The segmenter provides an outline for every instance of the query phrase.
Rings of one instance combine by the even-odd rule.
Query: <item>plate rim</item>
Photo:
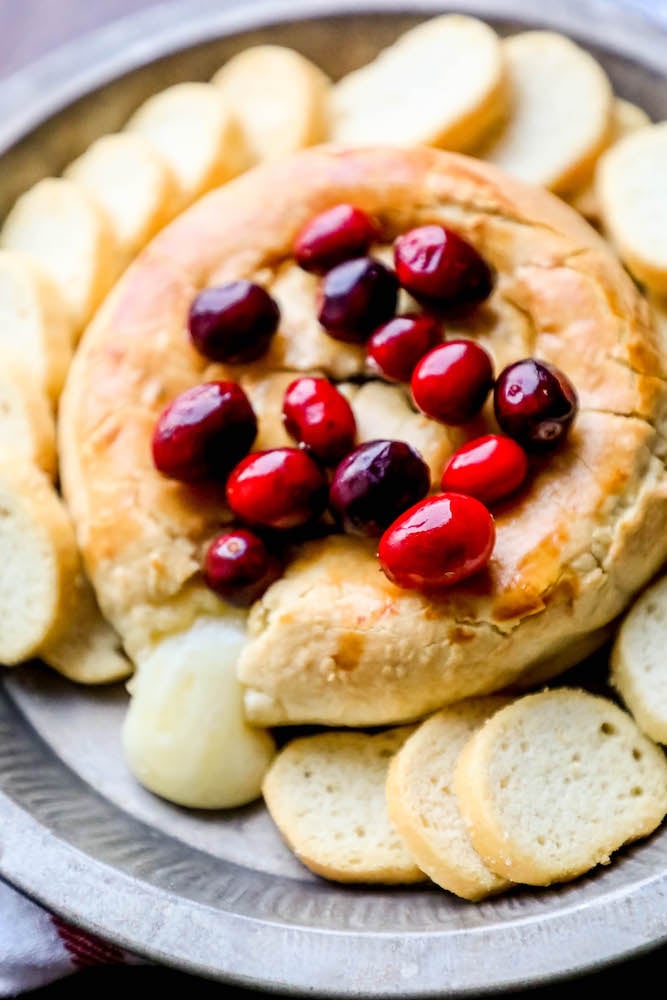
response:
[[[361,933],[285,926],[218,911],[140,881],[83,852],[42,825],[3,787],[4,773],[0,767],[0,877],[59,916],[140,957],[203,977],[268,992],[326,997],[458,997],[545,985],[598,970],[655,949],[667,940],[667,917],[659,903],[667,891],[667,874],[616,894],[616,901],[626,908],[623,928],[607,926],[603,918],[610,902],[607,897],[589,904],[585,916],[602,920],[593,952],[582,939],[576,906],[545,917],[536,933],[559,943],[536,973],[517,961],[491,982],[481,982],[450,954],[442,966],[428,963],[423,950],[435,939],[469,940],[471,950],[461,957],[464,962],[475,955],[478,942],[491,966],[488,927],[430,933]],[[0,84],[0,156],[66,106],[108,82],[162,57],[223,36],[294,20],[372,14],[426,16],[445,12],[440,0],[273,0],[232,0],[222,7],[216,0],[179,0],[148,8],[85,35],[28,64]],[[602,0],[564,0],[545,17],[531,0],[457,0],[455,11],[492,19],[508,19],[567,32],[667,75],[664,65],[665,28],[625,7],[616,9]],[[201,948],[223,934],[238,943],[250,930],[255,952],[240,948],[235,965],[211,965]],[[16,737],[21,720],[36,740],[40,739],[2,687],[5,733]],[[526,933],[532,917],[493,929],[495,950],[516,948],[518,925]],[[143,917],[141,940],[128,931],[127,911]],[[263,959],[277,950],[292,951],[268,973]],[[96,888],[102,883],[118,899],[111,911]],[[382,985],[373,986],[367,973],[383,964]],[[191,929],[194,915],[203,938],[193,950]],[[366,977],[349,977],[352,965],[367,967]],[[604,14],[606,36],[602,39],[598,12]],[[395,972],[394,985],[387,981],[387,968]]]

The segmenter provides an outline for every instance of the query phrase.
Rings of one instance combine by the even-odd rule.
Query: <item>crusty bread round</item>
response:
[[[419,868],[441,887],[469,900],[476,901],[508,888],[512,883],[488,869],[473,848],[461,814],[453,787],[453,776],[458,756],[470,736],[496,711],[508,703],[508,698],[493,695],[482,698],[467,699],[436,713],[421,723],[396,754],[390,764],[386,789],[389,816]]]
[[[665,639],[667,635],[667,578],[663,575],[654,580],[633,603],[623,619],[612,646],[610,662],[610,681],[640,727],[650,738],[662,744],[667,744],[667,670],[665,664]]]
[[[603,68],[587,50],[555,31],[531,30],[510,35],[503,43],[513,94],[512,110],[503,129],[475,153],[522,179],[561,193],[577,190],[590,177],[597,158],[608,142],[612,125],[613,97],[612,87]]]
[[[381,143],[403,146],[423,143],[457,151],[469,151],[490,131],[506,118],[509,112],[509,89],[501,40],[492,27],[479,19],[459,14],[446,14],[428,20],[407,31],[369,63],[347,74],[331,88],[329,140],[340,143],[369,145]]]
[[[568,881],[610,860],[611,855],[625,844],[653,833],[667,813],[667,759],[662,749],[643,734],[631,716],[608,698],[566,687],[523,696],[500,709],[470,737],[460,754],[454,773],[454,788],[472,844],[488,867],[513,881],[536,885]]]
[[[389,819],[385,792],[387,771],[392,757],[412,731],[412,727],[402,727],[373,735],[359,732],[333,731],[294,739],[279,752],[266,773],[262,786],[265,803],[282,836],[298,858],[313,872],[334,881],[397,884],[424,881],[426,877],[417,865]]]
[[[328,129],[328,98],[331,81],[321,69],[300,53],[288,47],[265,44],[245,48],[226,62],[211,78],[239,120],[252,162],[272,160],[325,140]]]
[[[134,658],[156,636],[186,628],[200,614],[224,614],[226,605],[203,585],[199,572],[202,550],[226,516],[219,490],[197,491],[157,474],[148,447],[156,418],[168,400],[205,377],[243,379],[253,372],[319,370],[338,378],[364,374],[364,349],[328,338],[315,319],[316,278],[297,267],[290,254],[298,228],[319,210],[343,200],[354,202],[379,218],[384,245],[411,226],[427,221],[451,224],[476,245],[499,274],[495,292],[466,329],[489,347],[498,366],[531,353],[561,367],[576,385],[582,407],[564,447],[536,466],[524,491],[495,511],[497,542],[488,571],[435,597],[399,589],[380,572],[373,541],[339,535],[302,545],[283,575],[250,611],[247,643],[238,664],[249,718],[260,726],[302,721],[357,726],[406,722],[464,697],[498,690],[538,660],[554,655],[614,619],[667,556],[667,476],[659,455],[666,372],[646,303],[605,242],[573,210],[547,192],[523,185],[486,163],[433,149],[345,149],[320,147],[253,170],[206,196],[158,234],[120,280],[89,327],[69,371],[59,422],[63,485],[87,567],[102,608]],[[185,318],[196,289],[240,276],[259,279],[279,300],[283,319],[267,354],[254,366],[209,365],[184,336]],[[281,421],[278,409],[264,419]]]
[[[601,156],[596,171],[596,192],[600,200],[601,216],[605,231],[614,244],[632,274],[654,292],[667,294],[667,190],[663,181],[667,170],[667,121],[655,124],[650,124],[631,133],[614,145]]]
[[[26,367],[12,360],[6,361],[0,352],[0,450],[4,462],[12,460],[39,467],[54,483],[57,476],[56,431],[54,414],[49,401]]]

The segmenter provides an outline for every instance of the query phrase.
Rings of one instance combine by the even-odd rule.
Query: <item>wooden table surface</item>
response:
[[[156,0],[0,0],[0,86],[5,77],[61,44],[109,22],[156,4]],[[21,995],[27,1000],[82,1000],[101,988],[114,992],[176,989],[186,991],[189,999],[238,997],[242,1000],[266,1000],[265,995],[230,988],[179,972],[147,966],[86,969],[67,979]],[[638,981],[649,983],[667,974],[667,950],[664,949],[614,967],[584,976],[573,982],[506,994],[512,997],[527,997],[533,1000],[582,1000],[590,991],[637,988]],[[653,0],[657,4],[667,3],[667,0]],[[2,949],[0,940],[0,963]]]

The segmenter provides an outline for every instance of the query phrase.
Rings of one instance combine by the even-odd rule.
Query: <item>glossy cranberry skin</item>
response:
[[[492,359],[485,349],[472,340],[459,339],[446,342],[430,351],[415,367],[411,381],[412,396],[416,406],[426,415],[444,424],[459,425],[467,422],[479,413],[493,385],[494,376]]]
[[[556,367],[546,362],[528,358],[507,366],[499,375],[494,388],[494,412],[499,425],[504,432],[518,441],[526,450],[534,452],[546,452],[556,447],[566,435],[578,411],[578,398],[575,388],[565,374]]]
[[[212,540],[206,552],[202,571],[205,582],[213,591],[230,603],[239,606],[247,606],[259,598],[273,581],[280,577],[282,570],[282,564],[275,554],[270,551],[262,539],[251,530],[241,527],[227,529]]]
[[[428,467],[416,450],[403,441],[377,440],[362,444],[342,460],[334,471],[329,493],[330,508],[339,519],[344,531],[377,538],[399,514],[428,493],[430,486],[430,473]]]
[[[319,460],[328,465],[336,463],[354,448],[356,433],[356,421],[350,404],[340,391],[326,378],[305,376],[296,379],[290,383],[285,392],[282,409],[284,425],[288,433],[297,441],[308,447]]]
[[[368,366],[390,381],[409,382],[416,364],[429,351],[442,342],[442,331],[440,323],[437,319],[427,314],[411,313],[403,315],[396,316],[375,330],[367,344]]]
[[[380,262],[370,257],[358,257],[344,262],[331,269],[322,280],[319,298],[318,317],[320,323],[333,338],[346,342],[359,343],[366,341],[374,329],[395,315],[398,295],[398,282],[394,273]]]
[[[211,360],[230,364],[245,363],[255,360],[265,353],[278,327],[280,316],[278,304],[262,286],[246,280],[234,280],[221,285],[204,289],[195,298],[189,310],[188,325],[191,340],[198,351]]]
[[[487,508],[474,497],[448,492],[429,497],[416,504],[404,513],[386,530],[379,541],[378,556],[382,570],[389,579],[400,587],[428,592],[448,587],[475,574],[488,564],[495,542],[495,528],[493,519]]]
[[[303,226],[296,238],[293,250],[294,256],[300,267],[307,271],[322,274],[343,261],[365,255],[371,245],[378,237],[377,228],[369,216],[362,210],[350,204],[341,203],[316,215]]]
[[[224,480],[236,463],[248,453],[257,434],[257,420],[249,400],[241,387],[233,381],[212,381],[197,385],[181,393],[162,411],[155,425],[152,440],[152,453],[155,466],[165,476],[188,483]]]
[[[256,452],[249,455],[236,466],[227,480],[226,496],[229,507],[241,519],[252,524],[283,530],[299,527],[317,519],[325,509],[328,497],[328,483],[325,475],[317,463],[303,448],[283,447]]]
[[[434,224],[429,224],[413,229],[398,237],[394,245],[395,268],[400,284],[419,301],[429,301],[446,307],[471,305],[479,303],[488,297],[493,287],[493,275],[490,267],[474,247],[453,230]]]
[[[454,452],[444,468],[441,480],[441,490],[470,495],[487,505],[499,500],[515,492],[525,480],[528,469],[528,459],[522,447],[511,438],[501,435],[489,434],[467,442]]]

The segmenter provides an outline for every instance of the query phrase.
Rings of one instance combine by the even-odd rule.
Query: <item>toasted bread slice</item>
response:
[[[510,701],[499,695],[468,699],[439,711],[421,723],[396,754],[389,767],[386,790],[389,816],[420,869],[441,887],[465,899],[476,901],[508,888],[512,883],[488,869],[472,846],[458,806],[452,785],[454,769],[460,752],[470,736],[496,711]]]
[[[49,400],[24,366],[16,363],[14,359],[5,360],[0,353],[0,453],[5,461],[14,460],[18,463],[38,466],[54,483],[57,476],[57,463],[55,416]]]
[[[143,137],[171,168],[179,187],[178,210],[184,208],[205,192],[227,181],[245,169],[249,162],[249,154],[239,121],[218,87],[211,83],[199,82],[185,82],[170,86],[148,98],[133,114],[125,126],[125,130]]]
[[[0,244],[6,249],[23,252],[39,263],[58,288],[66,307],[75,342],[119,272],[121,261],[113,231],[105,212],[81,186],[66,178],[45,178],[20,196],[9,213],[0,232]]]
[[[72,356],[73,328],[61,293],[40,265],[27,255],[14,251],[0,250],[0,357],[7,363],[29,370],[34,386],[46,393],[54,408],[59,397]]]
[[[665,646],[667,642],[667,576],[660,576],[639,595],[626,613],[615,638],[610,657],[610,681],[643,732],[658,743],[667,744],[667,661],[665,657]]]
[[[632,717],[608,698],[567,687],[522,696],[499,710],[469,738],[459,757],[454,774],[454,789],[473,846],[490,869],[510,880],[541,886],[567,881],[610,861],[611,855],[627,843],[650,835],[667,815],[667,759],[662,749],[643,734]]]
[[[124,268],[152,237],[176,213],[178,201],[178,187],[175,176],[167,163],[142,136],[128,131],[101,136],[79,157],[66,168],[64,176],[82,185],[105,210],[113,228]]]
[[[300,53],[288,47],[267,44],[248,47],[234,56],[217,71],[212,79],[239,120],[253,162],[272,160],[325,140],[328,129],[328,97],[331,81],[322,70]]]
[[[428,20],[402,34],[394,44],[384,50],[370,63],[346,75],[332,87],[330,105],[330,138],[335,142],[346,144],[432,145],[455,151],[468,151],[478,144],[486,134],[504,120],[509,112],[509,94],[505,62],[501,41],[493,29],[481,20],[461,14],[446,14]]]
[[[596,192],[600,202],[602,222],[606,233],[635,279],[652,291],[663,295],[667,293],[667,187],[664,182],[667,165],[667,121],[650,124],[627,135],[602,155],[596,170]]]
[[[362,732],[330,731],[294,739],[279,752],[266,774],[263,785],[265,803],[280,833],[300,861],[312,871],[331,880],[342,882],[399,884],[421,881],[425,879],[388,817],[385,788],[389,761],[415,727],[404,726],[373,735]]]
[[[241,806],[260,797],[262,780],[275,752],[275,743],[269,731],[248,726],[243,713],[242,690],[236,676],[236,661],[245,639],[243,616],[231,610],[228,615],[198,619],[185,631],[176,633],[161,641],[140,664],[131,682],[131,699],[122,734],[125,759],[138,781],[155,794],[189,808],[216,809]]]
[[[590,178],[598,156],[608,143],[612,127],[613,95],[611,84],[603,68],[591,54],[565,36],[553,31],[531,30],[511,35],[502,43],[512,83],[513,101],[512,113],[501,131],[477,151],[476,155],[495,164],[522,180],[548,188],[559,193],[575,191]]]

